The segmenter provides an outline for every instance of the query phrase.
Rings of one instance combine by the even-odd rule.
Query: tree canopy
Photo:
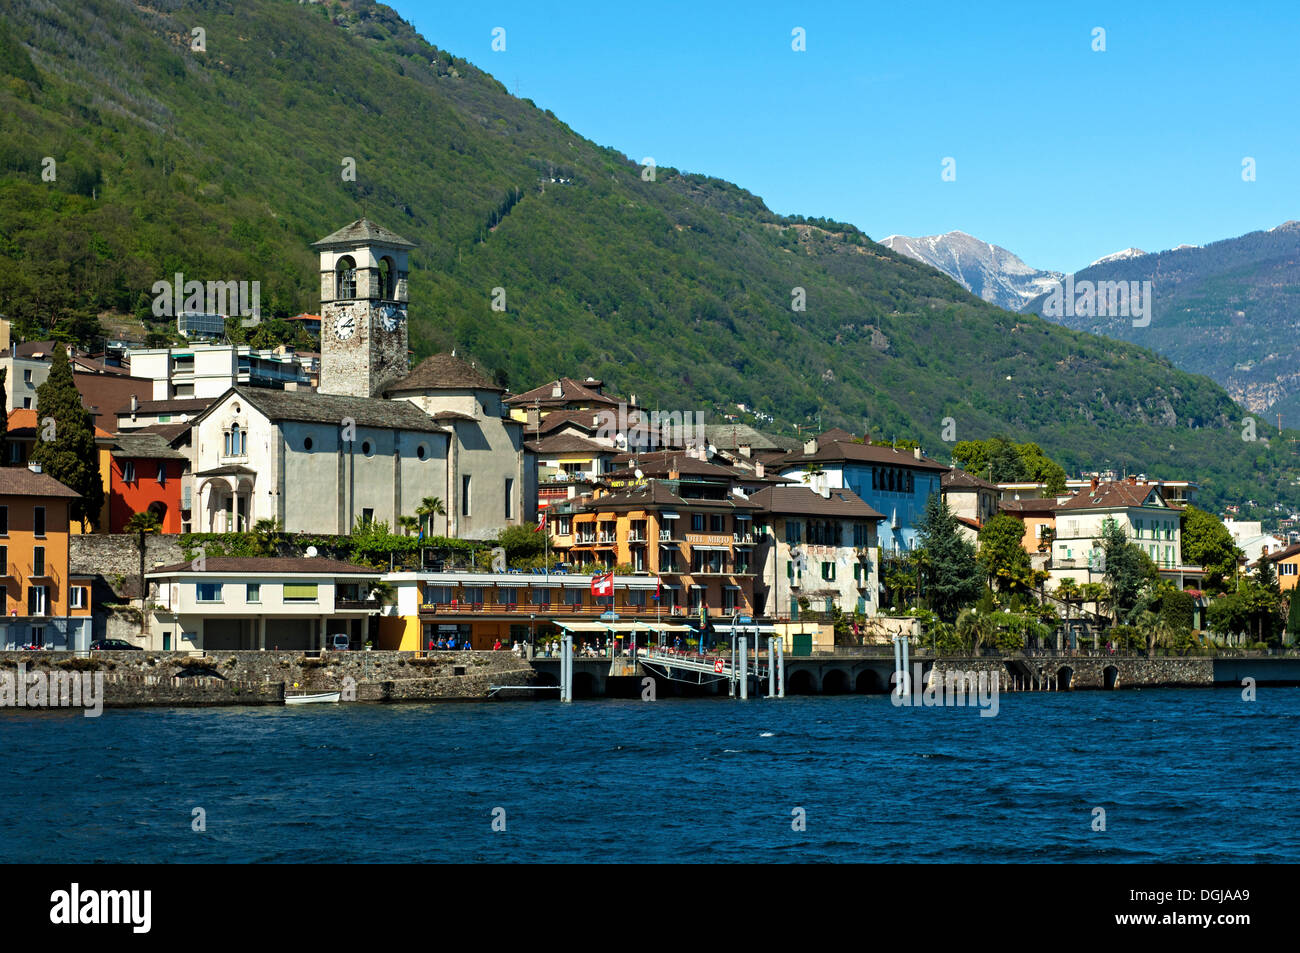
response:
[[[943,498],[938,494],[932,494],[927,503],[924,515],[917,525],[920,543],[918,557],[922,565],[923,596],[932,610],[945,622],[955,622],[960,609],[976,601],[984,589],[983,574],[977,560],[975,548],[960,532],[960,524]]]
[[[49,377],[37,389],[38,429],[29,460],[41,465],[42,471],[81,495],[72,501],[69,510],[71,519],[97,526],[104,500],[104,491],[98,465],[98,449],[95,442],[93,417],[83,406],[66,351],[63,347],[55,347],[53,353]]]

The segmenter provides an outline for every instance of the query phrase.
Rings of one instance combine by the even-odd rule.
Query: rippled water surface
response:
[[[107,711],[97,720],[66,712],[0,711],[0,735],[6,756],[0,779],[0,859],[7,862],[786,861],[1300,861],[1300,688],[1264,688],[1252,704],[1232,690],[1143,690],[1002,696],[998,717],[981,718],[974,709],[895,709],[886,696],[809,697],[741,702],[722,699],[458,704]],[[1107,831],[1092,831],[1094,807],[1105,808]],[[206,811],[206,832],[191,830],[195,807]],[[806,813],[806,831],[791,830],[795,807]]]

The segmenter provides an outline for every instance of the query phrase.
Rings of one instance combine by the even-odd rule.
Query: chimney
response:
[[[28,463],[28,468],[31,472],[36,473],[42,473],[42,467],[40,463],[32,461]]]
[[[527,408],[527,421],[526,425],[527,429],[537,432],[540,428],[540,413],[539,408],[535,407]]]
[[[804,455],[811,455],[817,452],[818,447],[818,443],[815,438],[811,438],[804,442]]]
[[[1131,486],[1137,484],[1137,479],[1135,475],[1130,475],[1127,481]]]
[[[1090,484],[1090,491],[1094,491],[1097,489],[1099,481],[1098,477],[1095,475],[1091,477]]]
[[[745,458],[750,458],[752,450],[750,444],[740,444],[738,447],[738,451],[741,456]]]
[[[922,459],[922,452],[920,446],[913,449],[914,458],[918,460]]]
[[[637,407],[637,397],[635,393],[632,393],[629,398],[629,407]]]
[[[757,478],[761,479],[765,478],[765,465],[762,461],[755,464],[755,474]]]
[[[561,383],[558,379],[553,385],[551,394],[552,398],[560,399],[563,395],[563,391]]]

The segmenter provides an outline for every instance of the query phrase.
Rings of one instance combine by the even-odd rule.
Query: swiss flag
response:
[[[547,517],[545,510],[540,515],[539,520],[533,532],[538,532],[542,530],[546,527]]]
[[[601,575],[597,575],[593,577],[591,585],[591,591],[594,597],[613,596],[613,572]]]

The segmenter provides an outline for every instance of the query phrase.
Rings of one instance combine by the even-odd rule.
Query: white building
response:
[[[754,600],[764,614],[799,619],[799,599],[808,598],[810,610],[825,611],[836,605],[845,613],[861,612],[871,617],[877,613],[879,602],[879,568],[877,560],[877,524],[886,518],[848,489],[827,489],[820,493],[798,486],[768,486],[752,494],[749,500],[763,509],[768,538],[759,550]]]
[[[366,567],[321,558],[237,558],[211,557],[198,566],[187,562],[159,568],[146,574],[153,606],[145,649],[154,650],[311,650],[331,647],[334,634],[348,635],[351,648],[361,648],[370,636],[367,620],[378,613],[381,605],[370,594],[381,573]]]
[[[254,349],[247,346],[212,344],[197,344],[191,346],[154,349],[132,349],[129,353],[131,375],[154,381],[153,400],[158,401],[193,398],[215,398],[225,393],[229,388],[240,384],[268,387],[307,387],[310,381],[309,368],[294,353]]]

